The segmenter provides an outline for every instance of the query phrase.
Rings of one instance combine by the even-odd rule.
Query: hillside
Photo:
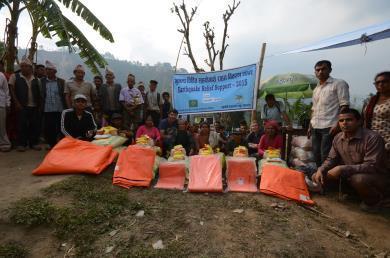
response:
[[[170,88],[172,75],[174,74],[174,67],[169,63],[165,62],[154,64],[156,65],[143,64],[139,62],[135,62],[115,59],[113,55],[109,53],[103,55],[106,59],[111,70],[113,70],[116,76],[116,82],[121,83],[122,86],[126,85],[127,75],[130,73],[135,74],[137,82],[142,81],[146,83],[152,79],[159,81],[159,92],[167,91],[171,92]],[[38,63],[43,63],[47,60],[49,60],[57,65],[58,71],[57,75],[65,79],[70,78],[73,74],[74,67],[78,64],[83,64],[81,59],[76,53],[70,53],[65,49],[63,50],[53,51],[39,50],[38,55]],[[86,79],[91,81],[94,75],[87,69],[86,75]],[[186,69],[178,69],[177,73],[187,73]],[[19,52],[20,56],[24,54],[25,50],[20,49]],[[102,72],[104,74],[103,69]]]

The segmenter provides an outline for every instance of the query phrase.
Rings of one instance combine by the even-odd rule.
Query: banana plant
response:
[[[31,47],[29,51],[29,58],[32,59],[36,50],[36,39],[39,33],[48,39],[55,39],[57,47],[67,47],[70,52],[77,52],[94,74],[99,73],[99,68],[104,68],[107,64],[106,60],[99,53],[94,46],[70,19],[63,14],[59,4],[63,5],[86,22],[91,27],[104,39],[110,42],[114,42],[114,38],[108,29],[83,3],[78,0],[0,0],[0,10],[7,8],[11,17],[7,25],[7,34],[5,60],[6,64],[6,70],[11,73],[14,68],[14,64],[17,57],[17,48],[16,43],[18,34],[17,30],[19,17],[23,11],[27,11],[31,19],[32,27]]]

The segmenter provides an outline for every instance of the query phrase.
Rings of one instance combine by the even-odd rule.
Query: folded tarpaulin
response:
[[[122,151],[119,156],[115,169],[113,177],[113,184],[126,188],[129,188],[133,186],[139,186],[148,187],[153,179],[153,168],[156,156],[155,152],[152,148],[144,147],[136,145],[131,145]]]
[[[304,175],[303,173],[291,169],[273,165],[264,165],[260,184],[260,192],[278,197],[285,199],[288,199],[307,204],[315,204],[310,198],[309,192],[306,185]]]
[[[256,158],[248,157],[226,157],[226,164],[227,168],[226,172],[227,182],[227,190],[234,192],[257,192],[256,175],[257,175],[256,162]]]
[[[117,152],[113,151],[112,146],[98,146],[89,142],[75,139],[71,137],[66,137],[59,141],[55,146],[46,156],[41,164],[33,172],[34,175],[56,174],[68,174],[77,173],[96,174],[100,174],[108,165],[112,163],[118,154]]]
[[[166,162],[160,163],[159,168],[159,179],[156,185],[155,184],[155,188],[168,189],[183,190],[184,188],[185,179],[186,175],[186,165],[185,161],[175,161],[173,162]]]
[[[222,177],[222,169],[221,156],[216,154],[212,155],[196,155],[190,157],[190,166],[188,190],[191,192],[223,192]]]

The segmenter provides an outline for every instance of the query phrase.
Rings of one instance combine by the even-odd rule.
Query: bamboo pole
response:
[[[266,47],[266,43],[263,43],[262,45],[260,57],[259,61],[259,65],[257,73],[257,82],[255,86],[255,100],[254,109],[252,110],[251,117],[251,121],[255,121],[256,119],[257,100],[257,96],[258,92],[260,86],[261,76],[263,65],[264,58]]]

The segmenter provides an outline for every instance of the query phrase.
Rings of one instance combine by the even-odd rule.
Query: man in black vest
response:
[[[49,61],[46,61],[46,77],[41,78],[42,90],[42,103],[44,122],[44,134],[46,141],[49,144],[48,149],[51,149],[56,144],[58,139],[61,134],[61,114],[64,109],[66,109],[66,103],[64,91],[64,86],[65,82],[63,79],[56,77],[57,69],[55,65]]]
[[[39,143],[40,128],[41,92],[40,82],[33,74],[33,69],[31,61],[27,59],[23,59],[20,64],[20,73],[12,74],[9,80],[9,83],[11,91],[11,95],[14,101],[16,109],[18,112],[18,125],[17,148],[18,151],[25,151],[27,146],[28,146],[35,150],[41,150]]]

